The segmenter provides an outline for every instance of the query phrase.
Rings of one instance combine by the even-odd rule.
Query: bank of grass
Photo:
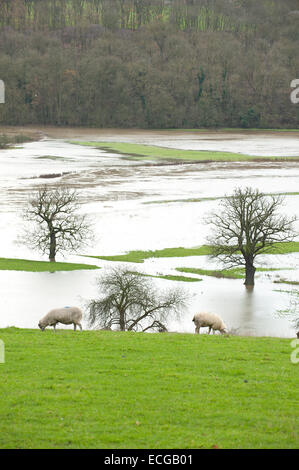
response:
[[[288,280],[284,279],[277,279],[279,280],[274,280],[274,283],[281,284],[285,284],[299,286],[299,281]]]
[[[164,279],[167,280],[177,281],[186,282],[198,282],[202,280],[203,279],[201,279],[178,275],[152,275],[151,277]]]
[[[297,159],[299,160],[299,156],[295,157],[279,157],[271,156],[261,157],[237,153],[216,151],[206,151],[184,150],[155,146],[117,142],[100,142],[94,141],[90,142],[74,141],[70,141],[70,143],[78,145],[90,146],[110,152],[118,153],[126,156],[130,158],[145,159],[187,160],[190,161],[253,161],[272,160],[281,160],[285,161],[289,160],[293,161]]]
[[[0,330],[0,337],[5,345],[5,363],[0,365],[0,409],[1,421],[0,448],[75,448],[136,449],[191,448],[299,448],[298,366],[290,361],[291,348],[289,339],[165,333],[159,334],[101,331],[74,332],[70,330],[43,331],[9,328]]]
[[[244,279],[245,275],[245,268],[235,268],[219,270],[210,270],[197,268],[180,267],[175,269],[179,272],[200,275],[210,276],[218,278],[237,279]],[[289,268],[257,268],[255,272],[263,272],[280,271]]]
[[[152,250],[144,251],[140,250],[130,251],[126,254],[107,256],[98,256],[84,255],[92,258],[101,259],[108,261],[115,261],[126,262],[143,263],[145,259],[153,258],[174,257],[203,256],[210,255],[212,251],[212,247],[208,245],[203,245],[198,247],[188,248],[181,247],[167,248],[159,250]],[[293,242],[284,242],[275,244],[272,248],[267,250],[267,254],[286,254],[294,252],[299,252],[299,244],[298,240]]]
[[[33,272],[44,272],[67,271],[89,269],[99,269],[99,267],[95,265],[82,264],[78,263],[52,262],[21,259],[0,258],[0,270],[28,271]]]
[[[144,276],[148,277],[157,278],[174,281],[189,282],[198,282],[203,280],[198,278],[193,277],[189,277],[180,275],[161,275],[163,274],[154,275],[142,273],[140,273]],[[141,274],[137,272],[136,272],[136,274]]]
[[[16,134],[12,135],[0,134],[0,149],[4,149],[9,148],[17,144],[34,141],[33,140],[35,139],[33,137],[23,134]]]
[[[181,247],[173,248],[167,248],[159,250],[151,250],[145,251],[139,250],[131,251],[125,254],[120,255],[104,256],[88,256],[94,258],[101,259],[109,261],[119,261],[126,262],[143,263],[145,259],[152,258],[174,257],[195,256],[199,256],[206,255],[210,254],[211,250],[209,246],[203,244],[203,246],[191,248],[185,248]]]

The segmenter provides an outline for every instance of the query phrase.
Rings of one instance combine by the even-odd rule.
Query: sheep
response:
[[[218,315],[210,313],[205,312],[201,312],[196,314],[195,314],[192,320],[194,322],[195,326],[195,333],[200,333],[200,328],[203,327],[209,327],[208,335],[209,334],[210,334],[211,329],[213,329],[213,335],[217,329],[218,330],[223,334],[227,331],[227,327],[223,321]]]
[[[82,318],[82,311],[77,307],[66,307],[60,308],[50,310],[39,322],[38,325],[43,332],[47,326],[53,326],[56,332],[56,323],[69,324],[74,324],[74,331],[76,331],[77,324],[82,332],[82,326],[80,322]]]

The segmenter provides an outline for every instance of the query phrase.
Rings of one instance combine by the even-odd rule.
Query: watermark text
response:
[[[0,364],[5,362],[5,347],[4,343],[0,338]]]
[[[298,364],[299,362],[299,339],[295,339],[291,341],[291,347],[294,348],[294,349],[291,354],[290,359],[293,364]]]
[[[299,79],[293,79],[290,85],[292,89],[293,87],[294,89],[290,95],[291,102],[294,104],[298,104],[299,102]]]
[[[0,104],[4,104],[5,102],[5,85],[3,80],[0,80]]]

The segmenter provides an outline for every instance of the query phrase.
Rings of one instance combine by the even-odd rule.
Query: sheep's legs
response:
[[[195,329],[195,333],[198,334],[200,333],[200,327],[196,327]]]
[[[78,325],[79,326],[81,331],[82,331],[82,327],[81,323],[76,324],[75,322],[74,324],[74,331],[76,331],[76,326]]]
[[[211,327],[209,327],[208,335],[209,333],[210,335],[211,329]]]

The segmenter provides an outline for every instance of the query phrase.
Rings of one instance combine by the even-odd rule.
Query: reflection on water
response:
[[[239,334],[247,335],[293,337],[295,332],[288,320],[276,316],[274,310],[288,307],[288,296],[273,291],[273,284],[264,282],[257,285],[253,291],[248,292],[239,280],[230,280],[209,278],[205,277],[203,281],[198,283],[187,283],[183,286],[190,293],[190,300],[187,310],[183,312],[180,321],[170,321],[168,325],[170,331],[194,333],[194,327],[192,320],[194,313],[201,311],[208,311],[219,314],[231,330]],[[96,278],[101,272],[91,271],[82,271],[47,273],[8,272],[0,271],[0,292],[2,307],[0,317],[0,327],[15,326],[25,328],[37,328],[38,321],[52,308],[76,305],[85,309],[85,301],[97,297]],[[179,282],[158,279],[154,280],[161,289],[169,288],[175,285],[182,287]],[[72,328],[72,326],[58,325],[58,328]],[[83,319],[83,328],[87,328],[87,321]]]
[[[88,147],[73,145],[59,139],[46,139],[39,142],[23,144],[21,148],[1,151],[0,168],[0,231],[1,237],[0,256],[38,259],[39,254],[15,243],[23,224],[21,216],[31,191],[41,184],[65,184],[79,189],[82,200],[82,211],[90,215],[95,222],[96,243],[86,251],[90,254],[99,255],[119,254],[131,250],[144,250],[180,246],[189,247],[204,244],[208,229],[203,222],[207,212],[217,209],[218,200],[209,200],[195,203],[183,201],[194,198],[220,197],[237,187],[253,186],[265,192],[298,192],[299,162],[277,162],[186,164],[158,166],[147,162],[130,162],[117,155]],[[192,295],[189,307],[179,322],[170,322],[169,328],[174,331],[194,332],[192,318],[195,312],[205,310],[219,314],[229,326],[242,334],[285,336],[295,336],[288,321],[275,316],[276,310],[289,307],[288,294],[273,291],[282,287],[272,283],[276,276],[275,271],[270,278],[261,275],[253,292],[246,291],[241,280],[214,279],[202,276],[203,282],[182,284]],[[49,309],[72,304],[82,306],[82,298],[89,299],[96,295],[94,280],[99,273],[88,271],[53,273],[0,272],[0,289],[1,301],[0,326],[37,327],[38,321]],[[68,136],[73,139],[76,132],[78,139],[115,140],[188,149],[200,149],[238,151],[260,155],[299,155],[298,137],[294,135],[287,136],[230,134],[126,131],[85,130],[79,129]],[[176,274],[175,267],[200,267],[208,269],[212,262],[205,258],[183,258],[147,260],[141,267],[148,273]],[[297,268],[287,272],[287,279],[298,280],[298,256],[259,258],[272,267]],[[286,197],[285,213],[293,215],[298,212],[298,195]],[[159,279],[157,283],[162,287],[175,285],[175,283]],[[78,261],[78,257],[68,257],[65,261]],[[173,203],[162,202],[170,200],[178,201]],[[52,175],[52,179],[43,176]],[[91,263],[87,258],[83,262]]]
[[[192,290],[194,293],[198,292],[193,299],[191,304],[188,309],[188,313],[182,320],[183,327],[184,331],[193,332],[194,328],[191,322],[194,313],[201,311],[207,311],[216,313],[222,317],[230,330],[243,335],[294,337],[294,331],[292,326],[287,319],[278,317],[276,310],[286,308],[289,304],[288,296],[274,291],[272,282],[257,284],[253,291],[249,292],[245,289],[241,280],[230,280],[209,278],[205,277],[203,281],[197,285],[192,284]],[[175,324],[170,325],[175,329]]]
[[[2,307],[0,317],[0,327],[13,326],[24,328],[37,328],[38,320],[53,308],[68,306],[82,306],[84,298],[92,298],[95,294],[94,273],[90,271],[56,272],[54,273],[39,273],[4,271],[0,271],[0,294]],[[83,322],[83,328],[87,324]]]

